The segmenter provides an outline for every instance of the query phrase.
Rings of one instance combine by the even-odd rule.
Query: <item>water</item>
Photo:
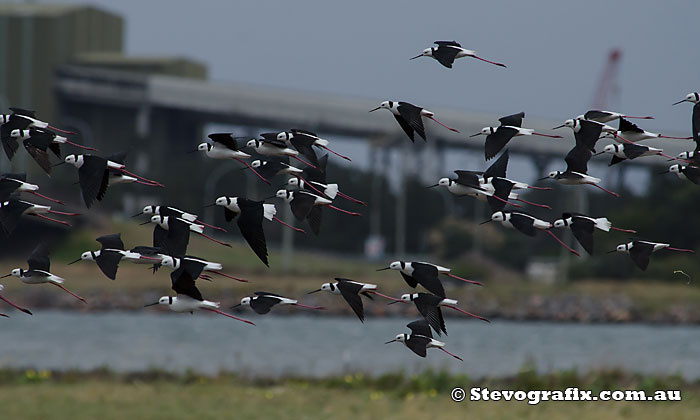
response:
[[[582,373],[592,369],[617,368],[636,373],[679,374],[690,380],[700,379],[700,326],[594,325],[494,321],[490,324],[456,318],[447,319],[449,337],[443,337],[448,350],[465,358],[462,363],[435,349],[429,350],[426,360],[416,356],[400,343],[382,344],[407,330],[404,325],[412,320],[399,318],[369,319],[364,325],[354,318],[288,316],[257,316],[251,313],[245,315],[258,325],[252,326],[224,317],[198,313],[194,315],[156,312],[122,312],[90,313],[43,311],[31,317],[15,312],[10,319],[0,319],[0,367],[49,369],[56,370],[74,369],[87,370],[104,367],[120,372],[142,371],[151,367],[179,373],[189,369],[205,374],[215,374],[222,370],[253,377],[276,377],[284,375],[323,376],[357,372],[376,374],[403,370],[408,373],[420,372],[429,367],[467,374],[472,377],[513,375],[528,361],[533,361],[541,372],[575,368]]]

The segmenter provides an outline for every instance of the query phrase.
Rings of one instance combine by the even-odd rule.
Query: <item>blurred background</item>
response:
[[[195,2],[97,0],[83,4],[56,1],[0,2],[0,111],[13,106],[37,110],[38,118],[75,133],[70,140],[99,149],[102,157],[126,150],[129,170],[166,184],[162,190],[134,184],[111,186],[104,201],[87,210],[81,202],[75,168],[60,165],[48,178],[22,149],[11,162],[0,155],[0,172],[24,172],[44,193],[67,202],[60,210],[81,212],[70,229],[25,217],[12,235],[0,241],[0,275],[20,266],[39,241],[52,244],[53,271],[90,302],[87,306],[46,286],[26,286],[14,278],[5,279],[3,295],[34,310],[33,318],[17,312],[0,324],[0,362],[7,383],[29,381],[25,369],[44,369],[49,375],[68,371],[131,374],[150,370],[168,376],[188,372],[204,382],[224,372],[254,380],[280,381],[290,377],[336,379],[349,388],[354,380],[375,396],[385,391],[380,382],[365,383],[355,375],[419,375],[426,384],[411,384],[385,402],[391,408],[415,393],[422,408],[430,407],[430,392],[451,383],[520,377],[519,386],[535,386],[520,374],[557,375],[564,371],[594,382],[613,371],[611,383],[633,383],[672,376],[697,394],[700,308],[695,275],[700,272],[697,256],[660,251],[644,273],[625,255],[604,253],[629,240],[629,234],[596,232],[594,256],[572,257],[545,234],[532,238],[494,224],[479,225],[491,215],[485,203],[427,187],[458,170],[484,170],[483,137],[468,138],[505,115],[525,111],[524,127],[564,138],[519,137],[510,142],[509,178],[554,189],[526,193],[526,200],[549,204],[554,210],[525,209],[550,222],[570,210],[610,219],[616,227],[636,230],[642,238],[698,250],[700,223],[694,216],[700,203],[698,186],[663,172],[670,164],[662,157],[643,158],[609,167],[607,154],[591,159],[588,172],[623,197],[615,198],[589,186],[569,187],[536,179],[566,167],[563,158],[574,143],[571,129],[551,129],[592,108],[656,118],[637,121],[642,128],[672,136],[690,136],[691,104],[670,106],[698,87],[695,20],[700,7],[696,2],[596,1],[565,5],[557,1],[466,4],[443,1],[357,2],[338,4],[323,1]],[[142,305],[170,293],[167,271],[153,275],[140,266],[122,265],[116,282],[105,279],[93,263],[64,264],[99,246],[93,238],[120,231],[127,247],[150,244],[152,229],[129,217],[149,204],[171,205],[200,215],[206,221],[230,230],[217,238],[235,244],[232,250],[194,238],[188,253],[223,263],[228,273],[251,279],[251,284],[208,283],[199,285],[205,297],[229,307],[257,289],[301,297],[338,275],[376,284],[391,296],[409,292],[397,272],[375,272],[394,260],[425,260],[453,268],[454,273],[485,283],[483,288],[447,282],[448,296],[458,298],[465,309],[489,318],[491,323],[449,316],[447,347],[466,358],[464,365],[433,354],[423,361],[404,348],[381,346],[418,315],[414,306],[367,302],[368,323],[361,325],[338,296],[310,295],[302,300],[328,307],[329,317],[284,308],[265,318],[240,312],[258,324],[256,329],[201,315],[192,317],[142,309]],[[192,152],[213,131],[249,136],[294,128],[315,131],[352,162],[330,155],[329,178],[347,194],[370,203],[366,208],[347,202],[338,206],[363,213],[361,219],[326,210],[320,235],[299,235],[274,223],[265,226],[272,268],[264,267],[217,207],[204,208],[221,195],[269,198],[287,179],[276,178],[269,187],[236,162],[210,160]],[[428,109],[459,134],[427,121],[428,141],[411,144],[388,112],[367,113],[385,99],[406,101]],[[507,70],[465,57],[448,70],[430,58],[408,60],[439,39],[456,40],[485,58],[507,64]],[[663,139],[643,142],[673,156],[696,147],[692,141]],[[287,204],[273,199],[283,219],[293,222]],[[554,232],[571,246],[578,247],[567,229]],[[443,372],[450,377],[432,377],[425,369]],[[282,388],[297,396],[296,387],[285,382]],[[277,390],[263,387],[261,399]]]

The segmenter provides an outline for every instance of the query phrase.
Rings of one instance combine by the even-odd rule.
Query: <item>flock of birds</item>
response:
[[[234,136],[230,133],[213,133],[192,152],[202,152],[207,158],[238,161],[267,185],[274,176],[288,176],[287,185],[267,199],[279,198],[288,203],[295,218],[302,223],[305,219],[314,234],[319,235],[324,207],[353,217],[361,214],[335,206],[337,198],[365,207],[367,203],[340,192],[339,184],[327,181],[326,170],[329,154],[318,157],[317,148],[347,160],[351,159],[332,150],[328,141],[309,131],[293,129],[277,133],[264,133],[253,139]],[[196,214],[165,205],[149,205],[136,215],[149,217],[143,224],[153,224],[153,243],[127,249],[118,233],[98,237],[100,250],[84,252],[76,261],[94,261],[105,276],[114,281],[121,261],[152,265],[154,274],[161,267],[169,268],[174,296],[165,296],[146,306],[163,305],[176,312],[210,311],[253,325],[250,321],[220,310],[220,303],[204,299],[196,284],[197,279],[210,280],[217,274],[243,283],[248,281],[223,272],[224,265],[187,254],[190,235],[194,233],[224,246],[231,246],[205,233],[207,229],[224,232],[223,228],[207,224]],[[489,220],[531,236],[544,231],[573,254],[580,255],[553,234],[552,228],[569,228],[584,250],[593,255],[593,234],[595,230],[637,233],[632,230],[617,228],[606,218],[568,212],[553,222],[539,219],[521,210],[521,204],[551,209],[549,205],[527,202],[516,191],[530,189],[549,190],[505,177],[510,153],[504,148],[514,137],[535,135],[556,138],[562,136],[539,133],[522,126],[525,114],[521,112],[500,118],[498,127],[486,127],[473,136],[485,135],[485,160],[501,155],[485,171],[455,170],[456,178],[442,178],[433,187],[444,187],[455,196],[471,196],[488,203],[493,214]],[[591,110],[553,129],[568,127],[573,130],[575,145],[565,157],[566,170],[550,172],[547,177],[566,185],[592,185],[614,196],[619,195],[600,186],[601,179],[588,175],[587,164],[592,157],[603,153],[612,155],[611,166],[625,160],[657,155],[681,162],[669,167],[668,171],[700,185],[700,94],[692,93],[680,102],[693,102],[692,135],[697,147],[674,158],[663,154],[662,150],[637,143],[650,138],[675,138],[645,131],[628,119],[649,119],[653,117],[633,117],[614,112]],[[27,152],[48,175],[55,166],[66,163],[76,167],[82,199],[87,208],[102,200],[110,186],[125,183],[136,183],[153,187],[165,187],[160,183],[129,172],[125,165],[125,153],[106,157],[89,154],[71,154],[55,165],[50,162],[49,151],[61,159],[62,144],[89,150],[96,149],[70,142],[66,136],[74,133],[58,129],[36,118],[34,111],[11,107],[11,114],[0,116],[0,136],[3,148],[10,160],[15,155],[21,142]],[[341,295],[360,320],[364,322],[363,298],[378,296],[396,303],[413,303],[423,318],[408,324],[411,334],[400,333],[390,342],[401,342],[419,356],[425,357],[428,348],[437,348],[458,359],[463,359],[445,350],[445,343],[433,338],[432,330],[439,335],[447,332],[441,308],[449,308],[488,323],[487,319],[459,308],[456,300],[447,297],[441,279],[442,275],[476,285],[481,283],[456,276],[449,268],[425,262],[396,261],[381,270],[397,270],[410,288],[420,286],[428,292],[408,293],[396,298],[378,292],[376,285],[339,277],[308,294],[324,291]],[[221,196],[207,206],[220,206],[228,223],[235,220],[241,234],[257,257],[269,268],[264,226],[267,222],[277,222],[302,234],[304,230],[278,219],[276,205],[243,197]],[[28,182],[25,174],[6,173],[0,177],[0,232],[7,236],[13,232],[21,216],[26,215],[69,226],[68,222],[48,215],[75,216],[79,214],[54,210],[51,206],[35,204],[22,198],[24,192],[56,204],[65,203],[38,193],[39,186]],[[83,302],[87,301],[64,287],[64,279],[51,273],[48,247],[41,242],[27,259],[28,269],[18,268],[3,277],[15,276],[27,284],[52,284]],[[406,102],[385,101],[370,112],[382,109],[390,111],[410,140],[415,142],[415,134],[426,140],[424,117],[454,132],[458,131],[439,122],[433,112]],[[502,67],[506,65],[484,59],[454,41],[438,41],[414,58],[431,57],[449,69],[457,58],[470,57]],[[276,306],[291,305],[314,310],[321,309],[275,293],[258,291],[231,308],[249,307],[258,314],[267,314]],[[663,249],[686,252],[693,250],[673,248],[670,244],[634,239],[618,246],[615,251],[627,252],[639,268],[646,270],[653,252]],[[604,137],[616,141],[596,151],[596,143]],[[31,312],[0,295],[0,299],[26,314]],[[620,123],[618,129],[606,124],[616,120]]]

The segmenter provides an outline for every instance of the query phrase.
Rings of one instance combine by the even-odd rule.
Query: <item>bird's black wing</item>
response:
[[[29,270],[39,270],[47,272],[51,271],[50,270],[50,264],[49,253],[46,245],[42,243],[38,244],[29,257],[27,261]]]
[[[214,143],[218,143],[222,145],[231,150],[237,151],[242,147],[237,143],[237,138],[232,135],[232,133],[214,133],[207,135]]]
[[[9,107],[10,111],[15,115],[26,116],[32,118],[36,118],[36,114],[34,110],[30,110],[22,108],[16,107]]]
[[[272,307],[280,302],[280,300],[278,297],[270,296],[259,296],[251,299],[250,304],[251,308],[258,314],[265,314],[269,313]]]
[[[525,115],[524,111],[519,113],[505,116],[499,119],[501,126],[522,127],[522,121]]]
[[[237,221],[237,224],[244,238],[253,251],[264,264],[269,267],[268,254],[263,226],[263,202],[250,200],[246,199],[238,198],[238,205],[241,210],[241,214]]]
[[[627,159],[625,158],[621,158],[617,156],[613,155],[609,164],[609,166],[612,166],[619,163]]]
[[[438,44],[438,48],[432,52],[432,57],[436,59],[439,63],[448,68],[452,68],[456,55],[460,52],[459,47],[454,49],[455,45],[448,43],[444,43],[442,44]]]
[[[103,198],[106,191],[109,180],[109,172],[107,169],[107,160],[101,157],[88,155],[83,155],[84,161],[83,165],[78,169],[79,177],[79,182],[83,196],[84,201],[87,207],[91,207],[95,199],[99,201]]]
[[[654,244],[643,242],[637,241],[633,241],[632,247],[629,250],[630,256],[636,265],[641,269],[645,271],[647,268],[650,261],[650,257],[654,249]]]
[[[14,138],[10,136],[11,128],[7,126],[11,123],[6,123],[0,126],[0,140],[2,143],[3,148],[7,156],[8,160],[11,160],[18,149],[19,145],[18,141]]]
[[[440,297],[424,293],[418,293],[418,298],[414,299],[414,303],[419,311],[438,335],[441,335],[441,332],[447,333],[441,309],[438,305],[442,300]]]
[[[529,236],[535,236],[537,230],[534,226],[533,222],[533,218],[525,214],[512,212],[509,221],[513,226],[517,230]]]
[[[432,338],[433,336],[428,323],[424,318],[420,320],[416,320],[406,325],[412,331],[411,335],[417,335]]]
[[[578,145],[571,149],[564,159],[567,164],[567,168],[566,172],[576,172],[582,174],[587,174],[587,164],[591,157],[592,157],[592,153],[590,149],[583,147],[579,147]]]
[[[570,228],[574,236],[584,249],[591,255],[593,254],[593,235],[595,224],[592,220],[580,217],[572,216],[572,221]]]
[[[180,267],[186,271],[188,275],[195,279],[199,278],[205,267],[205,263],[200,262],[188,259],[184,257],[180,259]]]
[[[412,142],[414,142],[414,131],[413,129],[403,117],[399,115],[392,114],[395,118],[396,120],[404,131]]]
[[[649,150],[649,147],[635,144],[625,143],[623,145],[623,149],[625,156],[629,159],[634,159],[641,156],[641,155]]]
[[[260,167],[254,169],[259,173],[265,178],[271,178],[275,176],[279,171],[288,167],[289,165],[289,157],[267,157],[263,162]]]
[[[411,128],[421,137],[426,140],[425,132],[421,116],[421,110],[423,109],[412,104],[405,102],[399,102],[397,109],[400,115]]]
[[[99,256],[94,259],[100,269],[106,276],[112,280],[115,280],[118,268],[119,263],[122,257],[120,253],[112,251],[101,251]]]
[[[296,150],[303,156],[307,158],[310,163],[314,166],[318,166],[318,158],[315,151],[313,150],[312,146],[316,139],[308,136],[302,135],[292,137],[290,141]]]
[[[52,142],[48,147],[54,154],[56,157],[61,158],[62,156],[61,148],[61,144],[59,143],[54,143]]]
[[[0,203],[0,226],[5,234],[9,236],[14,230],[19,222],[20,217],[27,209],[31,207],[31,204],[21,201],[15,200],[11,200],[6,204]]]
[[[580,127],[578,131],[574,131],[574,135],[577,147],[579,147],[595,151],[595,146],[601,135],[603,124],[594,121],[578,120]]]
[[[434,41],[434,45],[435,44],[439,46],[452,46],[461,47],[461,45],[457,42],[453,40],[454,41]]]
[[[327,154],[318,159],[318,163],[315,168],[310,166],[304,167],[302,175],[305,181],[312,182],[316,182],[326,184],[326,169],[328,160],[328,156]]]
[[[405,281],[410,287],[415,288],[417,287],[418,283],[415,278],[402,272],[400,272],[401,275]]]
[[[506,204],[504,201],[507,201],[511,192],[513,187],[515,184],[511,182],[506,179],[500,178],[493,178],[491,182],[494,188],[494,196],[499,198],[502,200],[499,200],[493,197],[487,196],[487,201],[491,209],[492,213],[503,210]]]
[[[315,199],[317,198],[313,195],[297,192],[293,194],[293,198],[290,203],[290,205],[292,212],[297,219],[303,221],[309,214],[314,206]]]
[[[153,235],[153,245],[155,248],[159,248],[166,252],[165,246],[168,234],[167,230],[156,224],[154,228]]]
[[[228,223],[229,222],[236,218],[239,213],[233,211],[225,207],[223,208],[224,212],[225,219]]]
[[[26,150],[35,161],[42,169],[46,173],[50,175],[51,173],[52,165],[49,159],[46,149],[42,149],[32,144],[29,139],[23,142],[24,146]]]
[[[487,136],[485,142],[485,159],[489,160],[497,155],[505,146],[519,131],[515,128],[500,126],[492,133]]]
[[[0,177],[0,204],[8,199],[13,192],[14,192],[19,188],[20,184],[9,176],[11,174],[4,174],[2,179]]]
[[[124,250],[125,248],[119,232],[114,234],[110,234],[101,236],[95,239],[102,245],[102,249],[113,249]]]
[[[416,354],[422,357],[427,357],[427,345],[432,340],[428,337],[420,335],[416,335],[412,334],[406,342],[407,347],[411,350]]]
[[[456,170],[454,171],[458,178],[454,181],[458,184],[469,187],[481,190],[478,174],[472,171]]]
[[[696,144],[695,150],[696,152],[700,151],[700,101],[693,106],[692,119],[692,137]]]
[[[158,254],[162,254],[163,252],[162,248],[158,247],[144,246],[135,246],[129,251],[145,256],[149,257],[153,257],[157,255]]]
[[[190,231],[189,226],[187,223],[177,220],[174,218],[169,218],[168,223],[167,236],[163,247],[169,255],[178,256],[182,256],[186,254],[190,236]]]
[[[344,280],[338,279],[337,287],[343,297],[361,321],[364,322],[363,304],[359,293],[363,286],[360,284]]]
[[[319,138],[319,136],[315,133],[308,130],[300,129],[296,128],[292,128],[291,131],[294,134],[302,134],[310,136],[317,138]]]
[[[204,301],[201,292],[197,288],[195,284],[195,278],[190,275],[181,267],[171,273],[172,289],[178,294],[186,295],[199,301]]]
[[[687,166],[683,169],[682,173],[692,182],[700,185],[700,168],[699,168],[695,166]]]
[[[507,148],[503,153],[483,174],[484,179],[495,177],[505,178],[509,159],[509,152]]]
[[[417,283],[422,285],[425,289],[438,296],[445,297],[445,293],[444,288],[438,276],[438,271],[436,267],[432,265],[423,263],[413,262],[411,264],[414,270],[411,275],[417,282]]]
[[[122,152],[115,153],[111,155],[106,157],[107,160],[124,165],[128,152],[126,151],[120,151]]]
[[[637,125],[622,117],[619,117],[619,131],[622,132],[631,132],[642,133],[645,131],[637,126]]]
[[[584,114],[584,118],[587,120],[591,120],[596,121],[601,118],[605,118],[609,116],[609,113],[603,111],[595,110],[589,110]]]
[[[319,235],[320,231],[320,228],[322,220],[322,210],[320,206],[313,206],[307,217],[308,222],[312,230],[315,235]]]

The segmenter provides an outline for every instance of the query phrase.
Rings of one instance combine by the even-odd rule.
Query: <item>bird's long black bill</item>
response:
[[[440,184],[436,184],[432,185],[425,188],[432,188],[440,186],[438,185]]]
[[[668,170],[658,173],[660,175],[665,174],[670,172],[671,171]]]
[[[242,305],[240,303],[235,305],[231,307],[229,308],[232,309],[233,309],[238,307]]]
[[[5,278],[11,276],[11,274],[6,274],[8,275],[1,276],[0,278]]]
[[[321,291],[323,289],[319,289],[312,291],[307,293],[307,294],[311,294],[316,293]]]
[[[471,139],[471,137],[475,137],[480,135],[483,133],[477,133],[469,136]]]
[[[214,204],[209,204],[202,207],[206,208],[211,207],[216,205],[216,203],[212,203]]]
[[[133,218],[139,216],[143,214],[143,212],[140,212],[131,216]]]
[[[610,254],[611,253],[617,252],[617,250],[610,250],[612,251],[607,251],[606,254]]]
[[[186,152],[189,154],[194,153],[200,151],[197,149],[193,150]]]
[[[398,300],[394,300],[396,301],[389,302],[388,305],[389,305],[395,304],[403,301]]]
[[[398,341],[395,339],[390,341],[389,341],[384,344],[388,344]]]
[[[424,55],[420,54],[414,57],[410,58],[410,60],[413,60],[419,58],[423,56]]]
[[[66,163],[65,161],[62,161],[56,164],[52,165],[52,167],[56,167],[62,165]]]
[[[381,271],[388,270],[391,268],[389,267],[383,267],[385,268],[378,269],[375,271]]]
[[[538,179],[540,181],[544,180],[549,179],[548,175],[547,177],[543,177]]]
[[[81,261],[83,259],[79,258],[73,261],[68,263],[68,265],[72,265],[73,264]]]
[[[606,152],[602,151],[601,151],[596,153],[595,153],[591,156],[597,156],[602,154]]]
[[[684,100],[682,100],[672,104],[673,105],[675,105],[685,102],[685,98]]]
[[[139,224],[140,225],[145,225],[151,223],[150,219],[149,221],[144,222]]]
[[[150,304],[144,305],[144,307],[148,307],[158,305],[159,303],[160,302],[155,302]]]
[[[566,127],[566,124],[562,124],[562,125],[552,128],[552,130],[561,128]]]
[[[482,225],[487,223],[492,222],[492,219],[488,219],[488,220],[481,222],[480,225]]]
[[[382,107],[377,107],[373,109],[368,112],[372,112],[380,109]]]

